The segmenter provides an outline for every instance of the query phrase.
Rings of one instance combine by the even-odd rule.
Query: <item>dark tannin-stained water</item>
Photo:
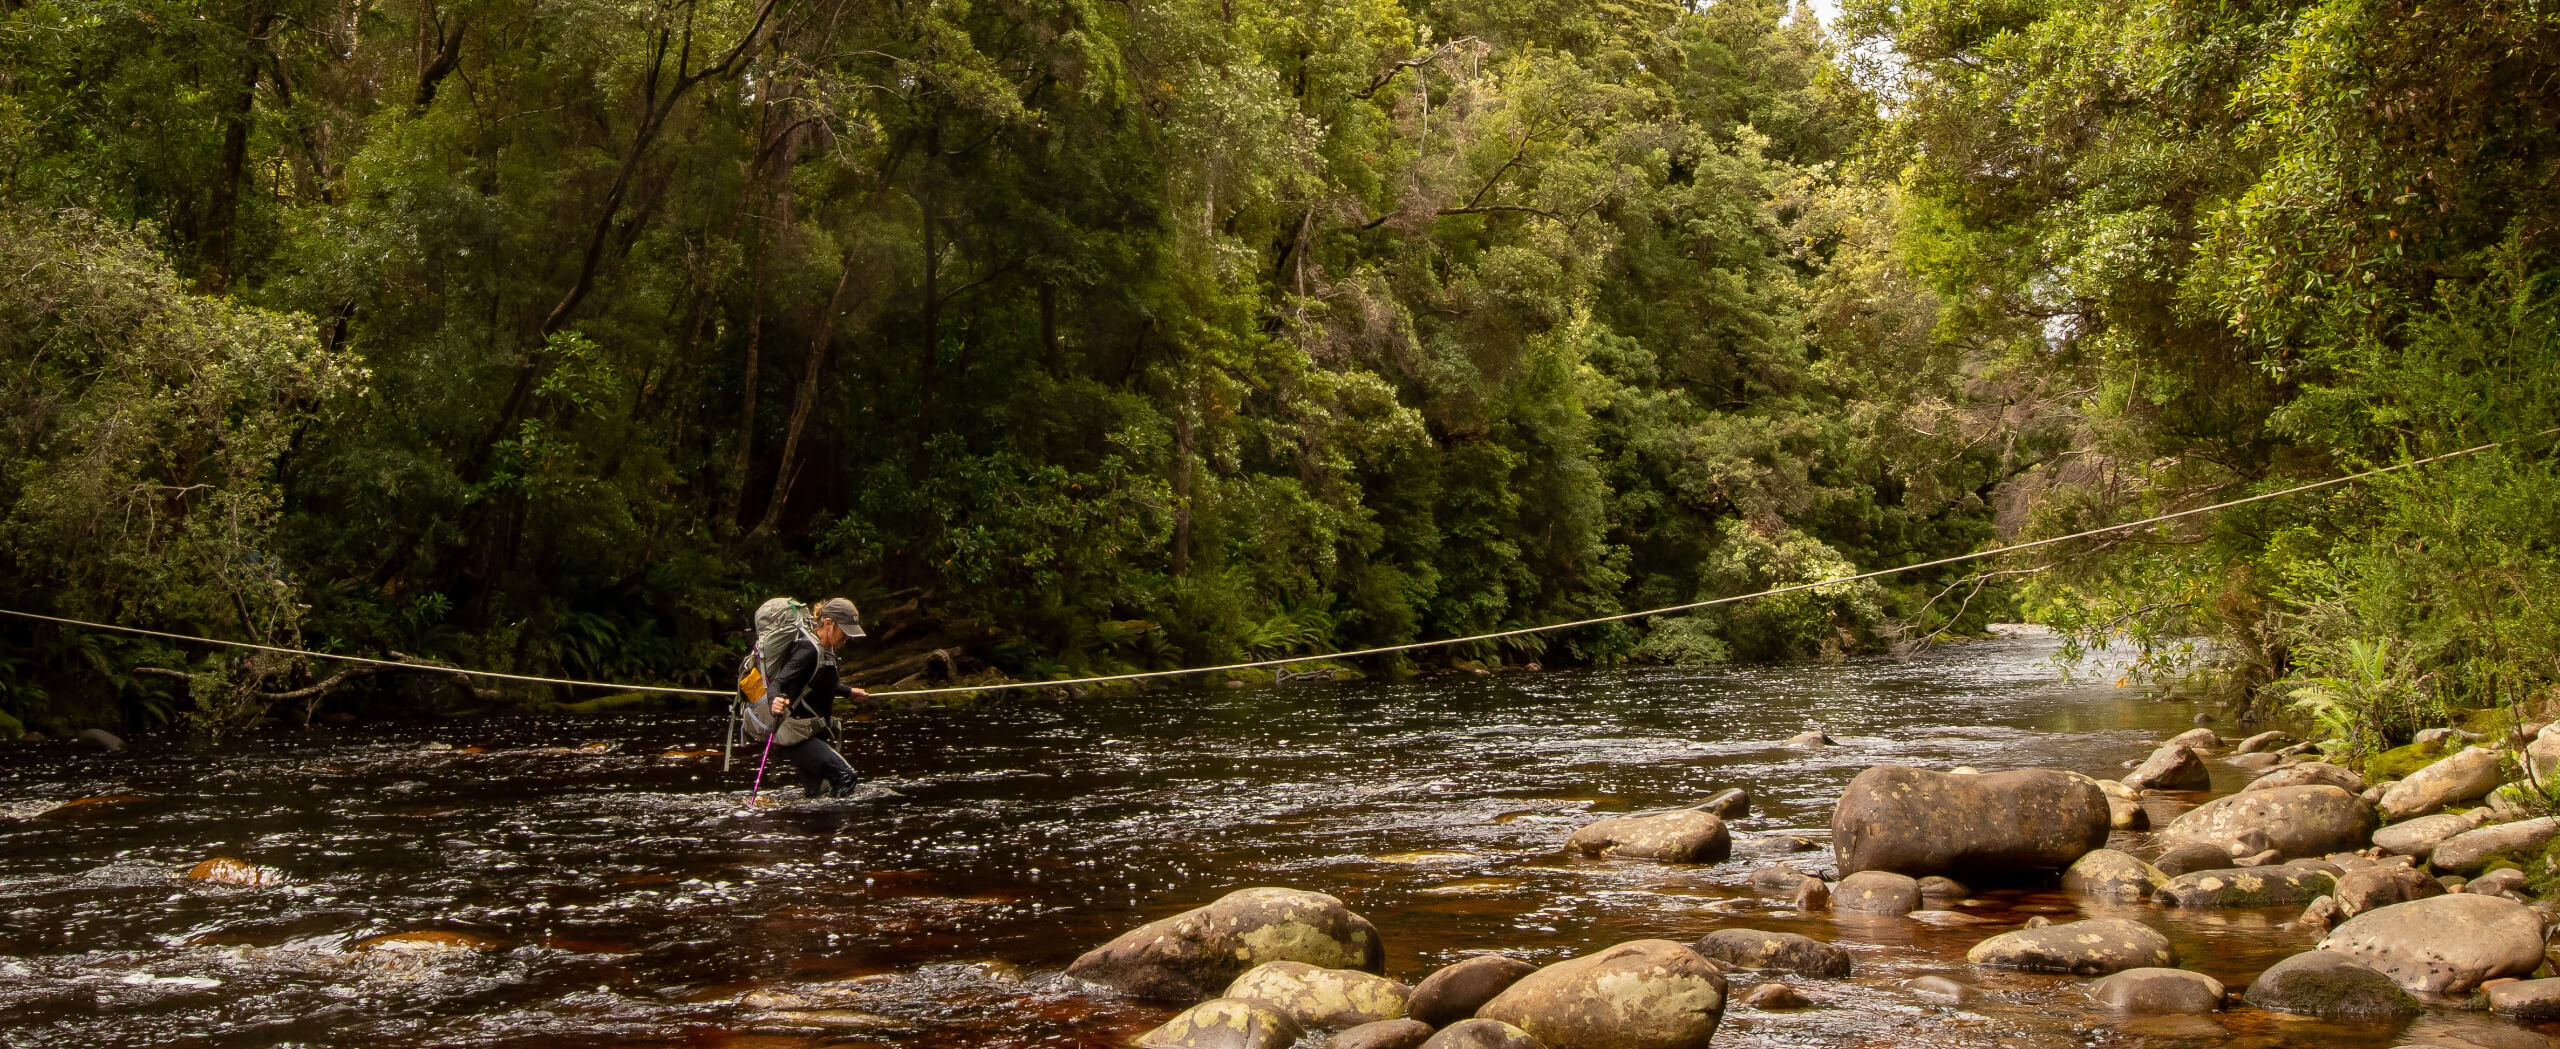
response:
[[[846,751],[874,785],[856,800],[741,806],[753,752],[724,777],[715,717],[555,718],[371,725],[205,751],[146,746],[125,756],[22,747],[0,749],[0,1046],[427,1046],[940,1047],[1121,1046],[1171,1011],[1080,986],[1058,975],[1072,957],[1128,928],[1257,884],[1337,894],[1383,930],[1390,975],[1409,981],[1472,953],[1502,949],[1544,963],[1642,936],[1692,940],[1722,926],[1796,931],[1848,946],[1859,969],[1849,980],[1794,980],[1819,1007],[1796,1013],[1730,1010],[1718,1046],[2543,1046],[2540,1033],[2478,1014],[2443,1009],[2402,1027],[2332,1025],[2240,1009],[2211,1019],[2125,1021],[2091,1007],[2077,978],[1977,972],[1964,950],[2037,914],[2133,916],[2167,932],[2187,965],[2236,987],[2317,937],[2279,925],[2290,913],[2190,913],[2082,903],[2050,891],[1986,889],[1958,909],[1981,924],[1832,920],[1751,895],[1747,873],[1782,857],[1829,870],[1827,819],[1840,787],[1868,765],[2062,767],[2108,777],[2190,722],[2196,708],[2058,674],[2046,641],[2016,639],[1942,647],[1918,660],[1695,671],[1615,670],[1102,698],[1004,698],[971,709],[884,713],[855,727]],[[1688,802],[1736,784],[1756,795],[1730,863],[1695,868],[1564,858],[1560,844],[1595,815]],[[280,870],[280,885],[232,888],[178,877],[214,855]],[[1924,974],[1954,975],[1986,992],[1964,1007],[1937,1006],[1898,986]],[[1812,724],[1842,745],[1808,753],[1776,744]],[[2122,834],[2116,844],[2148,855],[2147,835]],[[2232,790],[2242,777],[2216,762],[2217,786]],[[2161,821],[2183,806],[2155,798]]]

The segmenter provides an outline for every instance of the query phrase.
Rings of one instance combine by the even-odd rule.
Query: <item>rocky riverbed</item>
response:
[[[1459,1045],[1584,1044],[1554,1025],[1588,989],[1662,973],[1681,982],[1667,1024],[1712,1011],[1714,1046],[2545,1046],[2544,1028],[2472,1005],[2524,991],[2410,991],[2358,928],[2435,872],[2357,854],[2373,848],[2470,868],[2497,893],[2514,889],[2475,831],[2530,835],[2532,816],[2492,798],[2364,827],[2356,844],[2245,795],[2344,784],[2286,745],[2243,750],[2247,727],[2217,724],[2214,745],[2155,761],[2199,709],[2056,674],[2041,642],[1942,648],[1920,661],[1678,672],[1566,673],[993,707],[888,718],[863,726],[849,749],[876,789],[855,802],[739,806],[743,772],[720,776],[716,725],[669,718],[374,726],[207,755],[135,740],[131,752],[22,748],[0,762],[0,1044],[34,1046],[237,1044],[993,1047],[1132,1045],[1202,1001],[1237,993],[1295,1024],[1313,1049],[1400,1000],[1408,1022]],[[1127,993],[1079,958],[1136,929],[1255,887],[1293,889],[1337,947],[1258,974],[1221,968]],[[1895,815],[1881,824],[1948,829],[1899,843],[1834,821],[1869,775],[1956,806],[1955,819]],[[2371,1012],[2279,1013],[2243,998],[2269,972],[2282,986],[2348,988]],[[2472,928],[2522,929],[2506,912],[2446,918]],[[1992,819],[1996,790],[2021,792],[2011,824]],[[1890,861],[1844,870],[1841,846]],[[2175,787],[2121,783],[2151,765]],[[2127,1002],[2222,1008],[2149,1014]]]

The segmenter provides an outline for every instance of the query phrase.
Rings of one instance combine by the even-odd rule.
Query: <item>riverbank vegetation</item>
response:
[[[1332,651],[1655,607],[1928,559],[2505,439],[2522,444],[2383,480],[2235,510],[2056,556],[1824,588],[1698,614],[1414,658],[1529,663],[1806,658],[1911,645],[2023,612],[2084,637],[2211,638],[2233,696],[2264,712],[2378,651],[2389,694],[2441,705],[2532,702],[2560,672],[2551,458],[2555,201],[2560,15],[2524,5],[1855,5],[1830,28],[1780,4],[847,3],[769,0],[33,3],[11,7],[0,61],[0,392],[14,420],[0,464],[0,606],[248,641],[582,677],[711,683],[764,596],[849,592],[877,622],[873,679],[958,670],[1026,677]],[[41,724],[182,722],[215,734],[349,700],[411,710],[520,697],[13,622],[0,630],[0,713]]]

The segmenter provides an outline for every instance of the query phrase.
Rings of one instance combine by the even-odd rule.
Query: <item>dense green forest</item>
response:
[[[2039,554],[1371,665],[1794,659],[1898,648],[2025,614],[2086,640],[2130,635],[2165,676],[2202,635],[2211,686],[2262,712],[2286,704],[2386,738],[2451,705],[2536,701],[2560,675],[2560,482],[2552,468],[2560,370],[2560,11],[2547,5],[1865,0],[1831,23],[1775,3],[742,0],[14,0],[0,9],[0,513],[0,607],[251,641],[554,675],[710,684],[764,596],[849,594],[875,623],[865,674],[1046,675],[1324,652],[1656,607],[1940,557],[2504,439],[2519,443],[2443,465]],[[0,715],[56,730],[90,721],[222,733],[344,702],[413,710],[529,697],[11,621],[0,625]]]

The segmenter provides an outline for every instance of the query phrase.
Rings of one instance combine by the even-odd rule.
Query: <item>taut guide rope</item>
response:
[[[1209,674],[1378,655],[1495,640],[1683,612],[2006,555],[2025,550],[2134,529],[2363,480],[2560,433],[2557,427],[2507,441],[2491,442],[2433,456],[2264,493],[2075,533],[1813,582],[1793,584],[1750,593],[1605,616],[1435,640],[1403,643],[1317,655],[1294,656],[1175,670],[1137,672],[1076,678],[874,692],[877,696],[910,696],[1048,688]],[[606,682],[484,671],[207,638],[0,608],[0,614],[90,629],[352,663],[497,680],[666,694],[730,696],[734,691]]]

